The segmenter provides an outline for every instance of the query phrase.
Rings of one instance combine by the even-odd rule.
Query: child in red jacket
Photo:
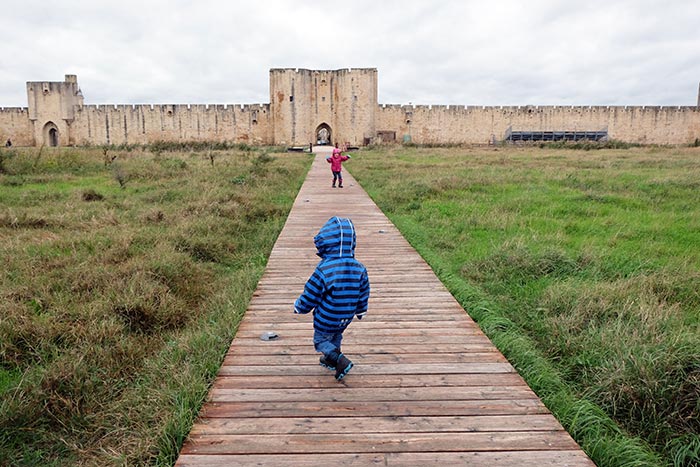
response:
[[[339,181],[338,187],[343,189],[343,182],[341,170],[342,170],[342,163],[352,157],[348,155],[343,157],[341,150],[338,148],[338,144],[336,143],[331,157],[329,157],[325,160],[331,164],[331,168],[333,175],[332,189],[336,187],[336,181]]]

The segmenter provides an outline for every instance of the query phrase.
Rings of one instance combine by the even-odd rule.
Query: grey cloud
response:
[[[578,3],[550,0],[481,2],[476,0],[410,1],[271,0],[260,2],[202,0],[198,2],[125,0],[118,2],[9,0],[0,37],[4,63],[0,73],[0,106],[26,106],[25,80],[61,80],[66,73],[76,73],[88,103],[260,103],[269,101],[267,69],[277,67],[324,69],[374,67],[379,71],[379,103],[490,105],[554,104],[559,105],[693,105],[696,101],[700,67],[697,52],[700,48],[700,13],[693,0],[670,0],[663,3],[650,0],[594,0]]]

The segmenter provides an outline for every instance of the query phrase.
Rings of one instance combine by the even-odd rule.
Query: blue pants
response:
[[[333,175],[333,185],[335,185],[336,181],[337,180],[341,186],[343,182],[341,171],[332,171]]]
[[[316,351],[324,354],[328,358],[334,361],[337,359],[340,353],[340,349],[342,338],[342,333],[325,333],[315,330],[313,338],[314,346]]]

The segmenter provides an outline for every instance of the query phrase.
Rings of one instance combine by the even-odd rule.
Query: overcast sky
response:
[[[306,68],[310,69],[377,68],[380,104],[538,105],[696,105],[700,75],[700,0],[558,0],[435,0],[325,0],[218,0],[106,0],[2,0],[0,47],[0,106],[27,106],[25,81],[62,81],[65,74],[76,74],[87,104],[189,103],[196,104],[252,104],[269,102],[269,68]]]

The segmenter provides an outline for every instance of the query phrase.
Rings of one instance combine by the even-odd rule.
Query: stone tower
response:
[[[377,70],[373,68],[325,70],[291,69],[270,69],[270,103],[274,133],[273,138],[276,144],[293,145],[348,143],[352,145],[366,144],[376,133],[377,91]]]
[[[27,82],[28,108],[28,115],[33,129],[34,145],[38,146],[42,145],[51,146],[71,145],[75,143],[71,135],[71,125],[75,118],[75,106],[83,106],[83,97],[77,82],[77,75],[65,75],[65,82]]]

